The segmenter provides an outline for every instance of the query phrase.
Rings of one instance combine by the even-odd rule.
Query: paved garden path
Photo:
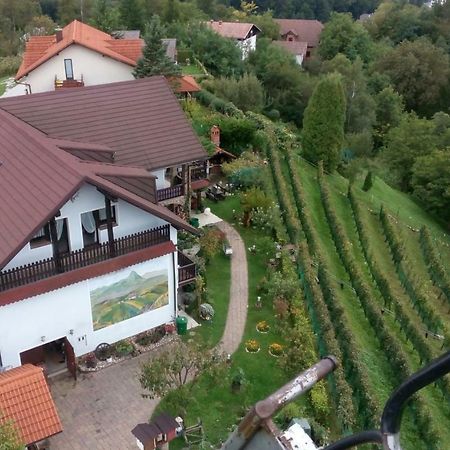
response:
[[[51,439],[51,450],[133,450],[137,448],[131,429],[139,423],[147,422],[159,400],[142,399],[142,391],[138,379],[140,364],[158,352],[169,351],[171,343],[154,352],[147,353],[91,374],[81,374],[76,382],[68,377],[50,382],[52,393],[65,431]],[[225,329],[219,347],[225,352],[230,354],[237,350],[243,336],[247,314],[248,296],[248,282],[246,253],[244,243],[235,229],[225,222],[216,224],[225,234],[233,249],[231,260],[231,279],[229,307]]]

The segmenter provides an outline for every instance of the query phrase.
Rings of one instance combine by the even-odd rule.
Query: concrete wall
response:
[[[105,208],[105,200],[104,195],[97,190],[94,186],[86,184],[61,208],[61,214],[56,220],[67,219],[70,247],[71,251],[83,248],[83,238],[81,220],[81,214],[87,212]],[[115,239],[131,234],[164,225],[168,223],[120,199],[112,205],[115,205],[117,225],[113,229]],[[52,257],[52,246],[51,244],[31,249],[29,242],[8,264],[5,269],[9,269],[41,260]],[[99,238],[101,243],[107,242],[108,238],[107,229],[101,229]],[[173,243],[176,243],[176,231],[174,237]]]
[[[128,65],[78,45],[73,44],[68,47],[35,69],[20,81],[31,84],[32,93],[45,92],[55,90],[54,83],[55,77],[60,80],[66,80],[64,64],[64,59],[71,59],[74,73],[74,79],[79,80],[83,79],[85,86],[103,84],[122,81],[133,80],[134,78],[132,74],[134,67]],[[7,96],[12,96],[25,94],[25,86],[17,86],[4,94]]]
[[[3,366],[20,366],[20,352],[28,350],[66,336],[74,348],[77,357],[94,350],[98,344],[103,342],[112,343],[173,320],[175,316],[175,308],[176,292],[173,285],[177,283],[177,271],[173,269],[172,253],[131,267],[126,271],[135,270],[139,273],[166,270],[168,274],[169,304],[99,330],[93,330],[90,296],[90,285],[98,285],[98,281],[111,279],[111,274],[78,283],[50,292],[7,305],[0,308],[0,353]],[[175,258],[175,268],[177,263]]]

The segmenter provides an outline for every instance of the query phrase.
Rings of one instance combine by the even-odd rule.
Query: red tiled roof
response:
[[[282,48],[283,48],[290,53],[296,56],[299,55],[305,56],[307,52],[307,44],[306,42],[294,41],[288,41],[276,40],[278,41],[273,41],[272,43]]]
[[[233,22],[214,21],[205,22],[206,25],[217,33],[224,37],[238,39],[245,39],[253,27],[259,32],[261,31],[257,26],[251,23]]]
[[[179,78],[173,79],[174,81],[174,88],[175,92],[180,93],[189,93],[198,92],[202,89],[201,88],[198,84],[194,78],[194,77],[186,75]]]
[[[12,420],[17,427],[23,440],[25,445],[29,445],[58,433],[62,431],[62,426],[56,408],[45,380],[42,368],[28,364],[0,373],[0,410],[3,414],[5,420]]]
[[[299,41],[303,42],[307,42],[308,47],[317,47],[322,29],[323,29],[323,24],[316,20],[292,19],[274,19],[280,26],[280,35],[282,36],[286,35],[289,31],[293,32],[298,38]]]
[[[14,79],[18,80],[72,44],[77,44],[129,65],[134,66],[137,60],[141,55],[141,49],[144,44],[142,39],[127,39],[121,40],[115,39],[110,35],[79,21],[75,20],[62,29],[62,38],[58,43],[56,40],[56,35],[48,36],[32,36],[26,44],[26,48],[21,65]]]
[[[0,109],[0,185],[1,198],[0,207],[0,269],[5,266],[30,239],[61,207],[83,184],[88,183],[98,187],[113,195],[126,201],[180,228],[196,231],[177,216],[165,208],[149,201],[150,192],[144,198],[139,190],[139,185],[136,186],[137,191],[123,187],[123,183],[129,181],[130,177],[139,179],[146,178],[151,182],[154,177],[143,168],[118,166],[118,165],[84,161],[57,147],[53,140],[26,123]]]
[[[164,77],[151,77],[136,80],[42,93],[0,99],[0,107],[45,133],[50,137],[67,140],[85,142],[107,146],[116,153],[115,160],[116,164],[144,167],[149,170],[169,167],[201,159],[206,159],[207,155]]]

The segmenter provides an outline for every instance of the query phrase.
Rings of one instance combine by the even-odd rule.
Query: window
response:
[[[67,81],[68,80],[73,80],[74,78],[73,71],[72,60],[70,59],[64,59],[65,72]]]
[[[51,241],[50,236],[50,229],[49,224],[47,224],[39,230],[33,237],[30,241],[30,246],[31,248],[35,248],[50,244]]]
[[[103,208],[93,212],[98,228],[103,228],[107,227],[107,223],[106,208]],[[116,207],[112,205],[111,207],[111,211],[112,221],[113,226],[117,226],[116,217]]]

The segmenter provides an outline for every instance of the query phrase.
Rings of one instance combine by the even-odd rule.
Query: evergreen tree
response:
[[[367,175],[366,175],[362,189],[366,192],[370,190],[372,188],[373,184],[373,178],[372,171],[368,171]]]
[[[315,163],[323,159],[325,168],[330,172],[335,170],[338,164],[344,140],[344,134],[345,112],[346,106],[345,97],[340,75],[336,74],[331,74],[322,79],[315,88],[304,113],[302,138],[303,146],[303,153],[306,158]]]
[[[155,15],[147,26],[144,38],[145,42],[145,46],[143,50],[143,56],[139,60],[133,73],[136,78],[142,78],[156,75],[173,76],[177,76],[181,74],[181,70],[166,54],[166,48],[161,39],[164,37],[164,29],[161,24],[159,16]]]
[[[119,8],[121,21],[123,26],[128,30],[143,30],[143,24],[142,19],[143,15],[143,11],[139,0],[120,0]]]
[[[90,22],[92,26],[93,26],[107,33],[111,33],[114,31],[119,29],[120,18],[120,14],[117,8],[113,6],[111,0],[96,0],[94,5],[93,16]]]

